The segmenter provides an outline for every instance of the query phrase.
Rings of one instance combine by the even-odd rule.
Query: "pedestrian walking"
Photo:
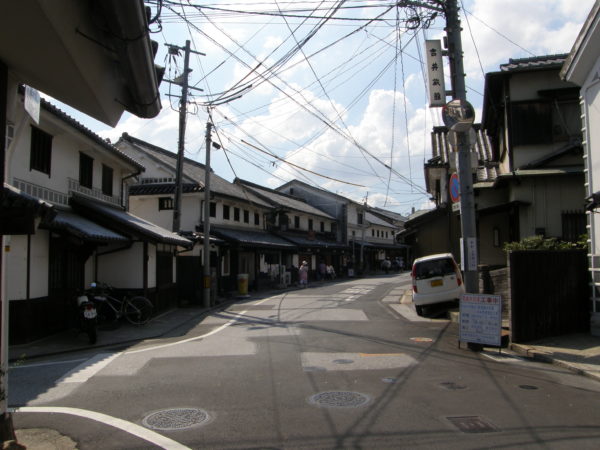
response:
[[[318,268],[318,276],[319,280],[323,280],[326,278],[327,272],[327,267],[324,261],[321,261]]]
[[[300,284],[303,288],[307,286],[308,276],[308,265],[306,261],[303,261],[299,269],[299,278]]]

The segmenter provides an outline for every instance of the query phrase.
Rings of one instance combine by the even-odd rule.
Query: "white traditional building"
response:
[[[344,257],[342,266],[354,269],[365,270],[377,270],[384,258],[405,257],[405,247],[397,243],[395,237],[400,229],[399,225],[394,224],[394,220],[383,215],[381,211],[334,193],[295,179],[280,186],[276,190],[302,199],[311,205],[323,211],[336,218],[339,225],[336,232],[338,240],[349,247]]]
[[[273,209],[273,205],[242,185],[229,182],[211,171],[210,180],[210,198],[211,272],[217,280],[218,290],[225,293],[236,289],[238,275],[247,274],[250,288],[259,288],[276,280],[284,260],[281,254],[295,250],[295,245],[267,231],[266,223]],[[115,145],[126,154],[144,164],[146,171],[137,184],[129,188],[129,204],[132,212],[165,227],[172,227],[177,154],[124,133]],[[204,201],[205,165],[185,157],[183,164],[182,179],[182,201],[180,227],[182,234],[202,240],[204,225]],[[201,303],[202,288],[201,284],[203,269],[203,245],[196,245],[193,250],[179,254],[177,264],[180,274],[178,286],[180,295],[195,303]]]
[[[592,305],[591,330],[593,334],[600,335],[600,220],[597,215],[600,206],[600,53],[600,3],[596,2],[583,26],[577,39],[561,70],[561,77],[565,80],[580,86],[580,98],[582,117],[582,126],[585,168],[585,191],[587,198],[587,225],[589,244],[589,256],[588,261],[591,278],[590,298]]]
[[[130,214],[122,207],[124,186],[145,170],[143,166],[124,154],[45,100],[41,101],[39,123],[35,123],[23,107],[23,97],[14,87],[7,113],[11,138],[6,151],[7,184],[14,191],[50,206],[52,212],[28,232],[5,237],[11,251],[6,256],[6,293],[10,302],[13,343],[69,328],[73,323],[76,293],[94,281],[102,281],[120,289],[135,290],[149,297],[158,309],[167,308],[169,302],[158,287],[167,288],[165,281],[174,284],[173,263],[175,251],[192,245],[190,241],[152,223]]]

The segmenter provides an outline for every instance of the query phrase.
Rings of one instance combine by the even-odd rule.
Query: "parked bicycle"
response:
[[[111,318],[115,321],[124,316],[130,323],[137,325],[142,325],[147,323],[151,318],[153,311],[153,305],[146,297],[140,296],[136,296],[130,297],[126,295],[121,299],[116,298],[112,293],[115,289],[106,283],[92,283],[87,295],[96,305],[100,318],[106,320],[110,320]]]

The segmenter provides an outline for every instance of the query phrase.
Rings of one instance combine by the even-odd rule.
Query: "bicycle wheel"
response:
[[[126,300],[125,312],[125,316],[130,323],[137,325],[142,325],[148,322],[152,315],[153,310],[153,306],[151,302],[146,298],[141,296],[137,296]]]

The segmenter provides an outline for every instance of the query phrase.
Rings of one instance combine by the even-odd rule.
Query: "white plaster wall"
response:
[[[593,81],[593,76],[600,72],[600,59],[596,64],[595,70],[591,72],[588,82],[582,89],[582,94],[584,98],[586,106],[587,136],[587,153],[589,172],[589,184],[587,195],[600,191],[600,127],[595,124],[600,124],[600,80]],[[600,221],[595,214],[592,219],[593,228],[589,231],[594,234],[591,240],[594,248],[590,249],[593,254],[600,254]]]
[[[557,89],[568,87],[574,87],[575,85],[561,80],[557,70],[551,70],[549,71],[538,71],[523,73],[512,73],[509,79],[509,85],[511,101],[521,101],[539,98],[538,90]]]
[[[264,216],[266,213],[266,209],[256,207],[248,203],[219,199],[215,199],[216,207],[216,217],[210,217],[211,224],[225,226],[232,226],[257,230],[264,230]],[[227,204],[230,208],[230,216],[229,220],[223,220],[223,206]],[[234,221],[234,207],[238,207],[240,210],[240,221]],[[244,222],[244,210],[249,210],[249,223]],[[254,219],[254,214],[258,212],[259,218],[259,224],[255,226]],[[204,210],[200,216],[203,217]]]
[[[158,206],[160,196],[129,196],[129,212],[137,216],[145,219],[168,230],[172,230],[173,220],[173,210],[163,210],[159,211]]]
[[[127,163],[91,141],[51,114],[41,109],[39,128],[53,136],[50,175],[34,170],[29,170],[30,164],[31,128],[33,122],[24,114],[22,118],[22,122],[17,126],[15,138],[7,154],[7,164],[10,181],[17,178],[63,193],[68,193],[68,177],[79,182],[79,152],[82,152],[93,158],[93,188],[102,189],[102,168],[103,164],[113,169],[113,197],[119,197],[121,190],[121,179],[127,175],[133,173],[134,169]]]
[[[11,252],[7,255],[6,276],[7,297],[11,300],[20,299],[26,299],[27,255],[27,236],[23,235],[10,237],[11,247]],[[42,230],[36,229],[36,233],[31,236],[30,294],[30,298],[36,298],[48,296],[49,241],[49,232]]]
[[[201,210],[200,212],[201,200],[199,194],[182,195],[182,202],[180,224],[182,230],[194,231],[196,226],[200,224]],[[172,230],[172,224],[165,228]]]
[[[105,282],[117,288],[136,289],[143,287],[143,243],[137,241],[131,248],[126,250],[98,257],[98,281]],[[148,287],[152,288],[156,286],[156,246],[148,244],[148,251],[149,256],[148,267]]]

